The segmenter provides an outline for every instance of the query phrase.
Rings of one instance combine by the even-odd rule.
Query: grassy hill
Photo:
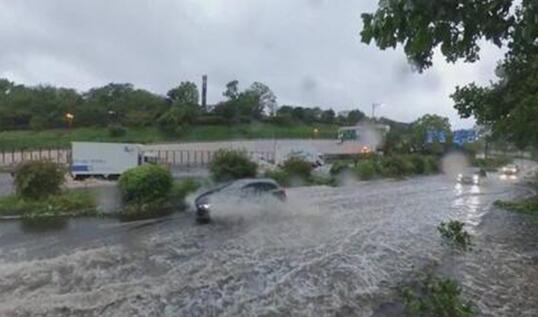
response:
[[[186,128],[182,134],[174,137],[166,135],[156,128],[127,128],[126,135],[119,137],[111,137],[107,128],[82,128],[34,131],[27,130],[7,131],[0,132],[0,150],[48,148],[64,148],[69,147],[71,141],[131,142],[138,143],[209,141],[244,139],[298,138],[296,139],[323,138],[336,139],[338,127],[334,125],[325,125],[321,124],[311,125],[298,124],[289,127],[277,126],[265,123],[255,123],[251,124],[239,124],[231,126],[219,125],[199,125]],[[319,130],[316,134],[313,129]]]

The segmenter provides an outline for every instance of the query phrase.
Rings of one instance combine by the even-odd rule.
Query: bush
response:
[[[196,118],[196,124],[203,125],[221,125],[226,124],[226,119],[220,116],[212,115],[202,115]]]
[[[310,178],[313,169],[312,164],[308,162],[301,158],[295,157],[290,157],[282,164],[282,168],[284,172],[285,172],[292,177],[297,177],[306,180]]]
[[[193,179],[186,179],[186,180],[174,182],[173,187],[171,193],[171,197],[172,199],[177,201],[182,200],[184,200],[187,195],[191,193],[195,192],[201,187],[200,183]]]
[[[381,161],[382,175],[388,177],[403,177],[411,173],[413,168],[412,164],[409,160],[399,156],[390,156],[392,157],[387,157],[382,160]]]
[[[126,203],[140,205],[162,201],[166,200],[169,196],[171,192],[173,184],[173,179],[170,171],[161,166],[155,165],[143,165],[130,169],[123,173],[119,180],[119,185],[123,199]]]
[[[416,155],[411,155],[410,154],[409,159],[412,165],[412,170],[413,174],[416,174],[421,175],[426,173],[426,160],[424,156]]]
[[[471,238],[468,232],[462,228],[466,225],[460,221],[452,220],[447,223],[443,222],[437,228],[441,236],[446,243],[452,246],[454,246],[463,250],[467,250],[471,244]]]
[[[267,171],[264,176],[267,178],[273,179],[274,180],[282,186],[289,186],[290,184],[290,176],[284,171],[280,169],[276,169],[271,171]]]
[[[364,161],[359,161],[357,165],[354,169],[355,172],[358,178],[362,180],[369,180],[373,178],[375,176],[376,172],[376,165],[374,161],[372,160],[362,160]]]
[[[346,170],[350,169],[350,163],[347,161],[335,161],[332,165],[330,170],[330,174],[334,176],[340,175],[340,174]]]
[[[17,195],[26,199],[43,199],[60,192],[64,180],[65,170],[59,165],[49,161],[33,161],[21,163],[16,169],[15,174],[15,184]]]
[[[269,118],[271,119],[268,120],[268,121],[273,124],[280,126],[286,126],[284,127],[292,126],[295,122],[293,118],[290,114],[280,114]]]
[[[169,110],[160,116],[157,120],[157,124],[160,129],[166,134],[170,136],[179,137],[183,132],[182,126],[183,120],[183,113],[178,107],[174,107]]]
[[[330,186],[332,187],[337,186],[337,179],[334,177],[321,174],[316,175],[312,174],[308,182],[312,185],[326,186]]]
[[[430,173],[435,173],[439,172],[440,168],[439,165],[439,161],[436,157],[432,156],[426,156],[425,158],[424,156],[425,169],[425,173],[432,174]]]
[[[456,281],[451,279],[434,277],[431,275],[420,281],[416,287],[412,288],[408,288],[403,291],[403,296],[408,316],[421,317],[441,316],[454,317],[468,317],[475,316],[471,302],[464,303],[460,297],[461,293],[461,289]]]
[[[48,127],[48,123],[46,119],[38,116],[33,116],[29,123],[31,129],[35,131],[38,131],[46,129]]]
[[[46,198],[38,200],[26,200],[16,196],[9,196],[0,198],[0,215],[21,215],[25,218],[56,216],[79,216],[94,215],[98,213],[94,196],[91,192],[84,190],[70,190],[57,195],[52,195]]]
[[[533,197],[531,198],[525,199],[517,201],[502,201],[498,200],[494,202],[494,205],[498,207],[519,213],[526,214],[534,215],[538,215],[538,197]]]
[[[478,167],[487,171],[495,171],[499,168],[503,166],[512,162],[512,160],[508,158],[504,157],[496,157],[498,158],[477,159],[475,158],[472,163],[473,166]]]
[[[210,171],[213,178],[217,181],[226,181],[244,178],[255,177],[257,173],[257,164],[249,159],[245,152],[236,150],[218,150],[215,154],[210,166]]]
[[[121,137],[125,135],[127,131],[126,130],[125,128],[118,124],[112,124],[108,126],[108,132],[109,136],[114,138],[117,137]]]

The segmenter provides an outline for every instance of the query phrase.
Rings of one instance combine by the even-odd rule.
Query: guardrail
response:
[[[208,166],[213,159],[216,151],[202,150],[159,150],[151,152],[157,157],[159,162],[165,164],[176,167],[203,167]],[[255,161],[259,161],[260,160],[268,162],[275,162],[275,153],[266,151],[246,151],[246,154]]]
[[[60,164],[71,165],[71,149],[46,148],[48,149],[26,150],[4,150],[0,151],[0,167],[6,167],[13,166],[26,161],[41,160],[49,160]],[[160,163],[176,167],[204,167],[209,165],[213,158],[216,151],[202,150],[157,150],[148,152],[154,155]],[[264,151],[246,151],[247,155],[252,159],[256,161],[261,160],[271,162],[275,162],[275,153]]]
[[[26,161],[39,160],[49,160],[55,162],[59,164],[70,164],[71,160],[71,150],[67,149],[51,148],[45,148],[47,149],[19,150],[0,150],[0,166],[6,167],[7,166],[12,166]]]

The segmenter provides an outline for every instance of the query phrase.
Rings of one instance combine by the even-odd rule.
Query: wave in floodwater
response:
[[[0,224],[0,316],[7,316],[373,316],[388,316],[387,303],[397,301],[395,287],[432,263],[438,263],[439,273],[451,275],[461,281],[465,295],[477,303],[482,316],[537,316],[538,281],[537,258],[538,226],[530,219],[491,208],[492,201],[518,195],[517,189],[492,179],[477,192],[470,188],[456,188],[450,178],[436,176],[398,182],[388,181],[347,185],[339,188],[318,187],[290,189],[287,204],[271,201],[255,204],[223,204],[213,211],[213,222],[205,226],[196,225],[192,214],[182,213],[158,220],[124,223],[108,220],[71,219],[65,226],[48,231],[24,232],[17,223]],[[476,241],[473,251],[465,255],[455,254],[441,245],[435,226],[448,219],[459,219],[466,222]]]

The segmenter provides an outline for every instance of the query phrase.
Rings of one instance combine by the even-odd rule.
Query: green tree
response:
[[[238,89],[239,82],[236,80],[234,80],[226,84],[226,89],[222,95],[230,100],[232,100],[237,99],[239,95],[239,87]]]
[[[536,127],[538,123],[538,93],[536,87],[536,79],[538,75],[538,46],[536,40],[538,36],[538,2],[531,0],[514,1],[510,0],[441,0],[437,1],[423,0],[393,0],[379,2],[378,10],[372,14],[362,14],[364,25],[361,35],[365,43],[375,42],[380,49],[393,48],[402,44],[407,57],[420,72],[431,66],[434,51],[438,46],[448,62],[453,62],[462,59],[468,62],[474,62],[479,59],[480,44],[484,39],[499,47],[506,47],[507,53],[496,71],[500,80],[489,87],[480,87],[474,84],[458,89],[453,96],[456,104],[456,108],[463,117],[475,116],[480,123],[491,126],[495,135],[505,135],[519,146],[538,145],[538,134]]]
[[[269,87],[261,83],[257,82],[253,83],[249,88],[241,92],[238,91],[238,83],[236,80],[227,84],[225,92],[222,94],[228,98],[228,100],[222,102],[215,106],[213,113],[223,118],[227,121],[236,123],[245,121],[260,120],[265,116],[267,110],[270,112],[276,110],[276,97]]]
[[[493,134],[493,139],[505,139],[511,141],[520,148],[524,148],[528,146],[538,147],[538,58],[533,57],[531,60],[523,62],[516,59],[505,61],[498,69],[499,81],[488,87],[482,87],[472,84],[465,87],[457,87],[452,97],[455,102],[455,107],[463,118],[474,116],[479,124],[491,127]]]
[[[221,102],[214,106],[213,111],[212,109],[212,114],[220,118],[226,122],[239,122],[239,110],[233,102],[229,101],[223,101],[225,102]]]
[[[411,141],[415,150],[427,150],[436,154],[443,153],[452,143],[452,137],[451,126],[448,118],[427,114],[415,121],[411,126],[412,134]],[[445,143],[441,142],[441,140],[434,138],[431,144],[427,143],[428,133],[433,133],[437,134],[442,133],[445,137]]]
[[[261,99],[262,98],[257,91],[247,90],[248,91],[241,92],[236,100],[232,101],[232,102],[238,110],[240,116],[247,120],[260,120],[264,115],[265,106]]]
[[[323,123],[327,123],[330,124],[334,123],[335,117],[336,116],[334,110],[330,109],[322,112],[321,116],[321,120]]]
[[[179,86],[168,91],[167,96],[173,104],[182,105],[199,105],[199,97],[200,95],[197,87],[195,83],[187,81],[188,82],[181,82]]]
[[[383,151],[387,154],[402,154],[411,152],[411,146],[409,140],[412,137],[408,134],[405,134],[399,131],[392,129],[386,134],[383,146]]]
[[[275,95],[270,88],[266,85],[262,83],[258,82],[254,82],[247,91],[251,93],[258,98],[258,108],[263,111],[267,111],[269,115],[273,116],[276,112],[277,104],[277,99]]]
[[[357,109],[355,110],[349,111],[349,112],[347,116],[347,124],[351,125],[355,125],[360,121],[365,118],[365,114],[361,111]]]
[[[144,90],[139,89],[135,89],[133,85],[128,83],[111,83],[102,87],[94,88],[83,94],[84,102],[83,106],[76,114],[75,120],[78,122],[82,120],[88,125],[124,124],[125,125],[145,125],[152,124],[167,108],[165,99],[161,97]]]

